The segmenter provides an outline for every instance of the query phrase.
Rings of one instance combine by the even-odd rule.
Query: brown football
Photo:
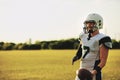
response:
[[[86,69],[79,69],[78,74],[78,78],[79,76],[80,80],[92,80],[92,76],[91,72]]]

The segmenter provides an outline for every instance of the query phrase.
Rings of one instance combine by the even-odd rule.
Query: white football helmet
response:
[[[94,31],[98,29],[102,29],[103,27],[103,19],[100,15],[95,13],[90,13],[92,14],[89,14],[84,22],[85,27],[83,28],[86,28],[86,23],[91,22],[95,23],[95,27],[94,25],[93,30]]]

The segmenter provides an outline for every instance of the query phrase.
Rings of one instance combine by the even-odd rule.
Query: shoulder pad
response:
[[[109,49],[112,48],[112,42],[110,37],[108,36],[104,37],[99,40],[99,45],[103,44],[105,47]]]
[[[79,40],[82,40],[80,39],[84,36],[84,32],[81,32],[79,35]]]

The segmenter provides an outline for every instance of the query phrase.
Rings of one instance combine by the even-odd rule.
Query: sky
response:
[[[73,38],[77,38],[82,30],[83,26],[84,27],[83,23],[88,14],[92,13],[96,13],[101,15],[103,17],[104,27],[101,31],[100,29],[101,32],[106,34],[110,36],[112,38],[119,40],[120,38],[120,34],[119,30],[120,24],[120,0],[0,0],[0,42],[13,42],[15,43],[26,42],[30,39],[33,41],[31,42],[39,41],[48,40],[46,41],[52,40],[56,40]]]

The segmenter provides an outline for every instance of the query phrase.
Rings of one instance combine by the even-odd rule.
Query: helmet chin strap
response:
[[[89,41],[91,37],[91,33],[95,32],[98,28],[96,27],[92,28],[94,29],[88,30],[89,36],[88,34],[88,39]]]
[[[90,40],[91,36],[91,33],[95,32],[93,30],[89,30],[88,32],[89,34],[87,39]]]
[[[93,29],[87,30],[86,26],[85,28],[84,26],[83,29],[84,33],[88,33],[89,34],[87,39],[90,40],[91,37],[91,33],[93,33],[99,28],[95,27]]]
[[[89,30],[88,33],[93,33],[94,31],[93,30]]]

